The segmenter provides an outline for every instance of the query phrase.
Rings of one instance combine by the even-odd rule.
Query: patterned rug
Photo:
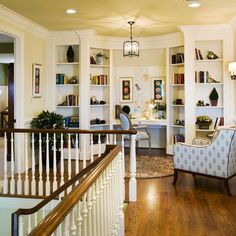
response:
[[[160,156],[156,157],[142,156],[137,156],[136,165],[137,170],[136,171],[136,178],[144,179],[165,177],[173,175],[174,172],[173,167],[173,160],[172,156],[166,156],[162,157]],[[128,178],[130,177],[129,169],[130,167],[130,158],[129,156],[125,156],[125,177]]]

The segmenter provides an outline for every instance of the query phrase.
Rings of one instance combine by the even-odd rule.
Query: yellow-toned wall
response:
[[[16,22],[16,24],[8,22],[0,18],[0,25],[7,31],[9,31],[14,34],[14,30],[18,34],[23,35],[24,61],[23,63],[24,67],[24,97],[21,98],[21,102],[24,103],[24,122],[29,120],[36,115],[46,107],[46,86],[47,81],[46,76],[46,71],[45,71],[47,67],[46,62],[46,52],[47,38],[44,37],[38,34],[33,33],[31,29],[27,30],[24,28],[19,26],[20,24]],[[32,63],[42,64],[42,75],[41,77],[42,85],[41,89],[42,93],[42,97],[38,98],[32,98]],[[5,34],[5,30],[0,32]],[[18,90],[19,88],[14,87]]]

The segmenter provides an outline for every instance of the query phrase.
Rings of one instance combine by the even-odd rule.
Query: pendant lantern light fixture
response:
[[[138,42],[133,40],[132,29],[132,25],[136,22],[132,21],[129,21],[128,23],[130,26],[130,40],[124,42],[123,45],[123,56],[126,57],[126,56],[131,57],[137,56],[138,58],[139,54],[139,44]]]

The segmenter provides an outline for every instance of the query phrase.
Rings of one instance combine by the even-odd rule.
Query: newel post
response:
[[[130,173],[129,190],[129,201],[131,202],[135,202],[137,199],[137,189],[136,172],[136,140],[136,135],[131,135],[130,152]]]

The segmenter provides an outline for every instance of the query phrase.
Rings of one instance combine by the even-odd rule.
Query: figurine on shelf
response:
[[[74,52],[72,46],[69,46],[67,52],[67,61],[70,62],[74,62]]]
[[[208,51],[207,58],[210,59],[215,59],[219,58],[214,52],[210,51]]]

